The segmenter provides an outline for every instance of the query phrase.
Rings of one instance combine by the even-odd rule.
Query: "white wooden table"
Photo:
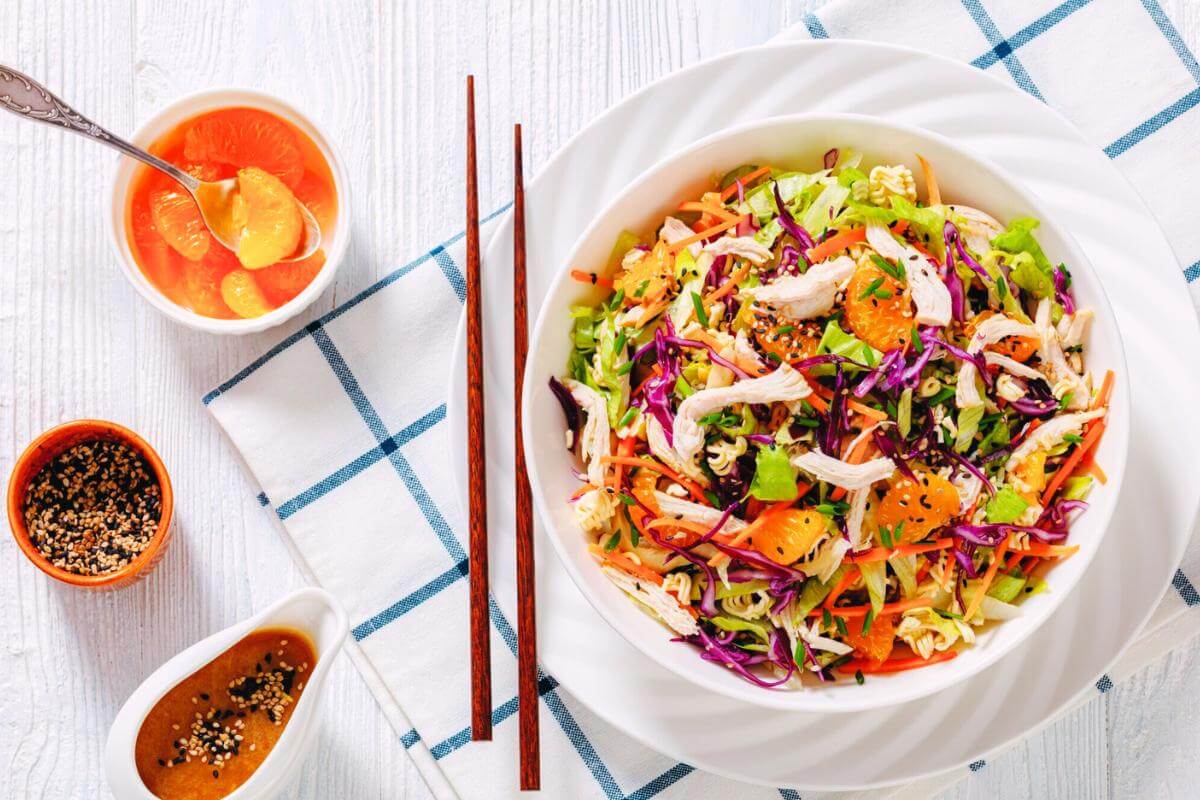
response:
[[[353,242],[336,281],[305,317],[310,319],[461,226],[461,76],[478,75],[482,206],[491,209],[508,198],[509,125],[523,120],[530,168],[536,170],[569,136],[612,103],[665,73],[720,52],[761,42],[799,20],[809,3],[598,2],[494,3],[440,0],[394,4],[386,0],[284,5],[266,0],[87,2],[9,0],[0,7],[0,60],[40,78],[101,123],[125,132],[180,94],[223,84],[252,85],[288,98],[323,122],[348,162],[353,192]],[[20,449],[45,428],[71,418],[94,416],[122,422],[141,432],[159,449],[173,472],[178,530],[169,554],[149,580],[114,594],[90,594],[55,585],[24,560],[9,536],[0,541],[0,797],[87,798],[108,796],[99,769],[107,728],[119,705],[144,676],[184,646],[257,610],[302,581],[231,448],[198,400],[204,392],[273,343],[279,332],[231,340],[193,333],[170,323],[141,301],[117,270],[101,219],[114,154],[76,138],[0,114],[0,458],[5,477]],[[1012,749],[953,791],[951,797],[1195,797],[1200,785],[1200,685],[1189,679],[1200,665],[1200,644],[1196,642]],[[305,798],[427,798],[429,793],[352,666],[343,658],[334,669],[318,746],[297,794]],[[1200,8],[1186,0],[1162,1],[1193,42],[1200,37]]]

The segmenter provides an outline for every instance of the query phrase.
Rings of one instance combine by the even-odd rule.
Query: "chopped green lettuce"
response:
[[[881,611],[885,598],[887,586],[886,569],[886,562],[881,561],[864,562],[859,565],[868,593],[873,611],[877,614]]]
[[[987,595],[1005,603],[1013,603],[1028,580],[1024,577],[1001,573],[997,575],[988,591]]]
[[[817,349],[817,354],[832,353],[866,364],[879,362],[883,355],[880,351],[874,349],[858,338],[842,329],[836,320],[832,320],[827,323]],[[832,367],[828,365],[819,365],[811,371],[815,374],[828,374],[832,372]]]
[[[610,253],[607,264],[610,269],[621,262],[628,251],[642,243],[640,237],[633,233],[627,230],[623,230],[618,236]]]
[[[905,598],[914,597],[917,593],[918,584],[916,576],[917,570],[917,555],[893,555],[888,560],[900,583],[902,593]]]
[[[1065,500],[1084,500],[1090,492],[1093,484],[1093,478],[1089,476],[1068,477],[1064,483],[1063,496]]]
[[[989,500],[985,507],[986,518],[988,523],[1012,523],[1017,521],[1029,507],[1029,503],[1010,487],[1004,486]]]
[[[956,421],[957,433],[954,448],[956,452],[963,453],[969,449],[983,417],[985,409],[984,404],[978,404],[960,410]]]
[[[797,497],[797,470],[790,462],[787,452],[782,448],[774,446],[760,448],[756,457],[756,468],[750,487],[750,495],[762,501],[791,501]]]
[[[814,237],[821,235],[830,225],[833,220],[839,215],[850,193],[850,188],[836,184],[831,184],[824,187],[821,192],[805,212],[800,222],[803,228]]]

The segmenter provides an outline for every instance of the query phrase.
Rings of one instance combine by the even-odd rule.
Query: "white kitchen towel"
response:
[[[461,234],[397,270],[320,319],[296,331],[203,398],[264,490],[258,500],[278,517],[294,555],[312,580],[341,598],[354,624],[352,656],[430,786],[439,797],[490,798],[516,797],[515,635],[498,606],[492,605],[495,742],[469,745],[465,518],[457,503],[449,458],[445,392],[454,334],[464,296]],[[804,19],[806,35],[878,39],[937,49],[999,74],[1063,112],[1116,161],[1146,198],[1170,237],[1189,283],[1200,277],[1200,231],[1172,188],[1200,178],[1200,164],[1183,158],[1200,138],[1200,65],[1155,0],[1070,0],[1061,4],[934,0],[906,3],[841,0]],[[553,798],[799,798],[797,791],[752,787],[697,771],[652,752],[600,721],[545,675],[541,683],[543,793]],[[1200,630],[1199,597],[1188,575],[1200,578],[1200,551],[1193,545],[1162,604],[1138,642],[1077,703],[1085,703]],[[927,797],[987,765],[982,760],[965,769],[905,787],[841,797]]]

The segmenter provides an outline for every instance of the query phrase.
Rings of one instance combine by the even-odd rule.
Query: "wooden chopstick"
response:
[[[514,230],[514,281],[513,285],[514,331],[515,490],[518,623],[518,666],[520,790],[527,791],[540,789],[539,700],[537,666],[535,584],[532,505],[531,492],[524,455],[521,399],[528,345],[528,328],[523,170],[521,126],[514,125],[514,197],[513,208]]]
[[[467,386],[469,497],[469,581],[471,680],[471,737],[474,742],[492,740],[490,632],[488,600],[488,550],[484,405],[479,223],[476,152],[474,89],[473,75],[467,75],[466,230]]]

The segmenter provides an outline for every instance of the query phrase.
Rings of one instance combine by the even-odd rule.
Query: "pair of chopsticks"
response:
[[[467,282],[468,423],[470,506],[469,512],[470,540],[469,544],[472,740],[490,741],[492,733],[489,608],[488,603],[488,549],[482,356],[482,315],[480,291],[480,256],[473,76],[467,76],[467,217],[466,240]],[[522,791],[540,789],[540,772],[532,501],[524,455],[520,396],[528,347],[528,329],[523,172],[521,126],[514,125],[514,246],[513,261],[514,383],[516,547],[518,610],[517,618],[520,787]]]

